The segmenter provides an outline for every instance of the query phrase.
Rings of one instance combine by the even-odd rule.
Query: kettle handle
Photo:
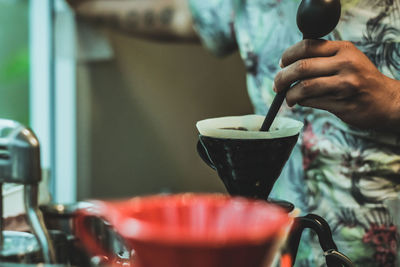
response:
[[[326,263],[328,267],[338,267],[336,266],[354,267],[354,265],[348,257],[338,251],[337,247],[332,237],[332,233],[330,228],[328,224],[324,219],[317,215],[313,214],[309,214],[303,217],[299,217],[295,218],[293,226],[289,234],[288,240],[284,249],[281,260],[283,266],[292,266],[295,262],[296,256],[302,233],[304,229],[309,228],[316,232],[321,247],[324,252]]]

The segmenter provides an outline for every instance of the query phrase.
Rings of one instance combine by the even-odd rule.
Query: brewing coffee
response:
[[[244,131],[248,131],[248,129],[243,127],[225,127],[220,129],[227,130],[235,130]]]
[[[303,125],[301,122],[291,119],[279,117],[275,119],[269,132],[258,131],[264,120],[264,116],[252,115],[247,116],[228,117],[204,120],[197,123],[197,127],[200,133],[197,148],[200,157],[212,168],[217,171],[219,176],[230,194],[267,200],[271,190],[298,139],[299,133]],[[327,266],[354,266],[349,258],[339,252],[332,238],[332,234],[328,223],[322,218],[314,214],[309,214],[295,219],[295,225],[290,232],[288,241],[282,255],[282,266],[290,266],[294,264],[300,239],[304,229],[310,228],[317,234],[326,259]],[[292,209],[286,208],[287,212]],[[248,130],[239,130],[243,128]]]
[[[203,160],[211,167],[217,171],[219,176],[230,194],[263,199],[267,199],[273,185],[278,177],[294,146],[297,140],[299,132],[303,125],[301,122],[287,118],[277,118],[271,128],[271,131],[265,132],[259,131],[264,117],[259,115],[245,115],[247,116],[226,117],[210,119],[199,121],[196,125],[200,133],[200,142],[198,145],[198,151]]]
[[[246,128],[242,127],[223,127],[225,128],[221,128],[219,129],[228,130],[233,130],[246,131],[250,131]],[[279,129],[280,128],[276,128],[272,129],[272,131],[278,131]]]

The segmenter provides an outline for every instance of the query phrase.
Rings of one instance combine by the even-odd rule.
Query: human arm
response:
[[[85,20],[94,25],[109,27],[133,36],[162,41],[198,41],[198,38],[194,30],[190,11],[187,4],[187,0],[66,0],[75,11],[77,16]]]
[[[334,114],[345,122],[360,128],[386,131],[400,133],[400,81],[388,77],[381,73],[373,63],[355,46],[351,42],[345,41],[304,40],[287,49],[282,56],[282,69],[276,76],[274,82],[275,90],[279,92],[294,84],[287,92],[286,99],[289,106],[297,104],[304,106],[326,110]]]

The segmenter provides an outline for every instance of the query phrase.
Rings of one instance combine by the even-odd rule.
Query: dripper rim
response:
[[[277,116],[271,127],[272,130],[267,132],[259,131],[264,120],[265,116],[254,114],[249,115],[235,116],[229,116],[205,119],[197,122],[196,125],[200,135],[216,138],[227,139],[274,139],[295,136],[299,134],[304,125],[302,122],[294,119],[282,116]],[[248,131],[243,131],[224,129],[220,127],[244,127],[252,130]],[[290,123],[294,126],[284,127]],[[273,130],[277,128],[281,128],[278,130]]]

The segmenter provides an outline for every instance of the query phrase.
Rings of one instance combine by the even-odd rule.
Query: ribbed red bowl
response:
[[[76,222],[77,234],[89,250],[96,255],[106,255],[105,251],[99,247],[85,226],[86,218],[94,216],[100,217],[109,222],[135,251],[135,259],[132,266],[139,267],[250,267],[261,267],[268,263],[276,252],[277,246],[291,220],[287,214],[279,207],[260,201],[214,194],[180,194],[176,195],[160,195],[134,198],[129,200],[113,202],[96,201],[92,208],[79,210]]]

